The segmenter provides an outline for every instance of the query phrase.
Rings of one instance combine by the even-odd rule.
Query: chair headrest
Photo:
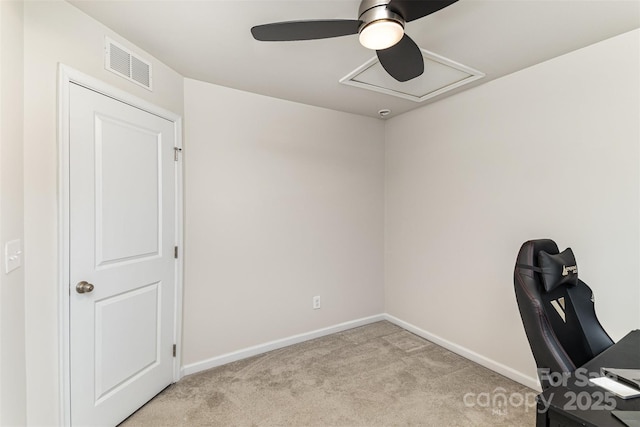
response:
[[[575,257],[571,248],[567,248],[562,253],[551,254],[543,250],[538,252],[538,263],[540,267],[545,291],[549,292],[561,285],[574,286],[578,284],[578,272]]]
[[[541,284],[544,291],[549,292],[561,285],[567,285],[569,286],[578,284],[578,273],[574,255],[569,247],[560,254],[556,244],[553,240],[549,239],[528,240],[523,244],[518,255],[516,267],[527,268],[540,273],[541,279]]]

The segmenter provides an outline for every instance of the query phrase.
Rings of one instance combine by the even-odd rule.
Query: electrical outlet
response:
[[[320,296],[314,296],[313,299],[313,309],[320,309],[321,307],[321,303]]]

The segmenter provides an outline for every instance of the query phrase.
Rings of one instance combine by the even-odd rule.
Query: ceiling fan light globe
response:
[[[379,20],[370,23],[360,30],[359,39],[360,43],[366,48],[374,50],[383,50],[395,45],[401,40],[404,34],[403,26],[398,22],[391,20]]]

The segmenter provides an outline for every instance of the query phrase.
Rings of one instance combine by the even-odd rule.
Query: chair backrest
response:
[[[572,284],[561,283],[555,287],[548,285],[548,276],[543,280],[540,258],[540,251],[546,252],[543,256],[560,256],[556,243],[549,239],[525,241],[519,252],[514,273],[514,286],[519,309],[529,343],[538,368],[539,376],[543,390],[549,386],[546,376],[540,373],[544,370],[551,372],[572,372],[613,344],[612,340],[603,329],[595,314],[593,293],[587,285],[577,278],[577,266],[561,266],[558,275],[567,276],[567,267],[573,267],[574,271],[569,270],[571,274],[576,274]],[[545,275],[549,271],[545,266]]]

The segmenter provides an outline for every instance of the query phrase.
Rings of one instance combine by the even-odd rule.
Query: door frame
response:
[[[58,235],[58,318],[60,416],[60,425],[71,426],[70,337],[70,247],[69,243],[70,227],[70,168],[69,157],[70,135],[70,84],[76,84],[170,121],[174,124],[175,146],[182,150],[182,117],[162,108],[74,69],[59,62],[58,71]],[[179,346],[173,364],[173,382],[178,381],[181,377],[181,356],[183,277],[183,173],[182,156],[180,155],[175,167],[176,208],[175,217],[176,243],[180,254],[176,260],[175,279],[174,342]]]

